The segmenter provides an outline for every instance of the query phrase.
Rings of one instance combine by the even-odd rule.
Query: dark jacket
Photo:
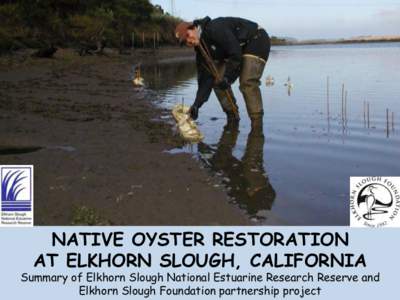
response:
[[[233,83],[238,77],[240,73],[240,68],[242,56],[242,47],[257,34],[258,28],[258,24],[245,19],[233,17],[223,17],[211,20],[208,16],[206,18],[194,21],[194,25],[201,27],[201,39],[206,45],[213,59],[217,61],[225,61],[226,65],[224,77],[227,79],[228,83]],[[196,49],[196,59],[198,74],[198,88],[195,103],[199,107],[208,100],[214,84],[214,78],[210,72],[206,68],[207,65],[197,46]]]

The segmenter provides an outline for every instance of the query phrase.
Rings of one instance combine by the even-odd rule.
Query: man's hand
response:
[[[226,90],[230,87],[230,83],[228,81],[226,77],[225,76],[222,80],[216,83],[216,87],[222,90]]]
[[[190,116],[193,120],[197,120],[198,116],[198,113],[199,109],[197,105],[193,104],[190,109],[189,112]]]

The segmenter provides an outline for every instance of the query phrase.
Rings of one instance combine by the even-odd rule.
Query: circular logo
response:
[[[363,178],[357,178],[358,180],[352,182],[352,187],[350,199],[351,212],[353,213],[352,226],[355,219],[358,225],[362,225],[372,227],[381,227],[389,225],[396,218],[399,213],[400,205],[400,198],[397,185],[388,177],[367,177]]]

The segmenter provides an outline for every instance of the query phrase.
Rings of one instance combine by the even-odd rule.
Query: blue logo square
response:
[[[0,195],[1,199],[1,211],[6,212],[28,212],[32,211],[33,189],[33,166],[0,166],[0,171],[1,191]]]

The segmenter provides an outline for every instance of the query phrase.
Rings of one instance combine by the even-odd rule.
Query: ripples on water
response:
[[[274,47],[262,79],[262,90],[265,114],[264,119],[264,137],[253,137],[244,102],[236,82],[233,88],[238,101],[242,120],[238,128],[225,128],[225,117],[214,94],[202,108],[198,122],[206,138],[195,150],[204,163],[224,178],[229,193],[251,218],[264,219],[266,224],[271,213],[287,224],[300,225],[347,225],[349,221],[349,176],[395,176],[400,174],[399,154],[400,144],[400,106],[399,102],[400,88],[400,43],[306,46]],[[194,99],[197,83],[194,62],[149,67],[144,73],[151,82],[151,86],[159,91],[164,106],[170,107],[184,99],[190,105]],[[267,87],[264,81],[269,74],[275,78],[275,85]],[[289,76],[294,86],[290,94],[284,84]],[[347,91],[347,105],[342,104],[342,83]],[[329,114],[328,118],[327,81],[329,75]],[[387,125],[386,109],[389,109],[389,131]],[[369,103],[369,125],[367,118],[366,103]]]

